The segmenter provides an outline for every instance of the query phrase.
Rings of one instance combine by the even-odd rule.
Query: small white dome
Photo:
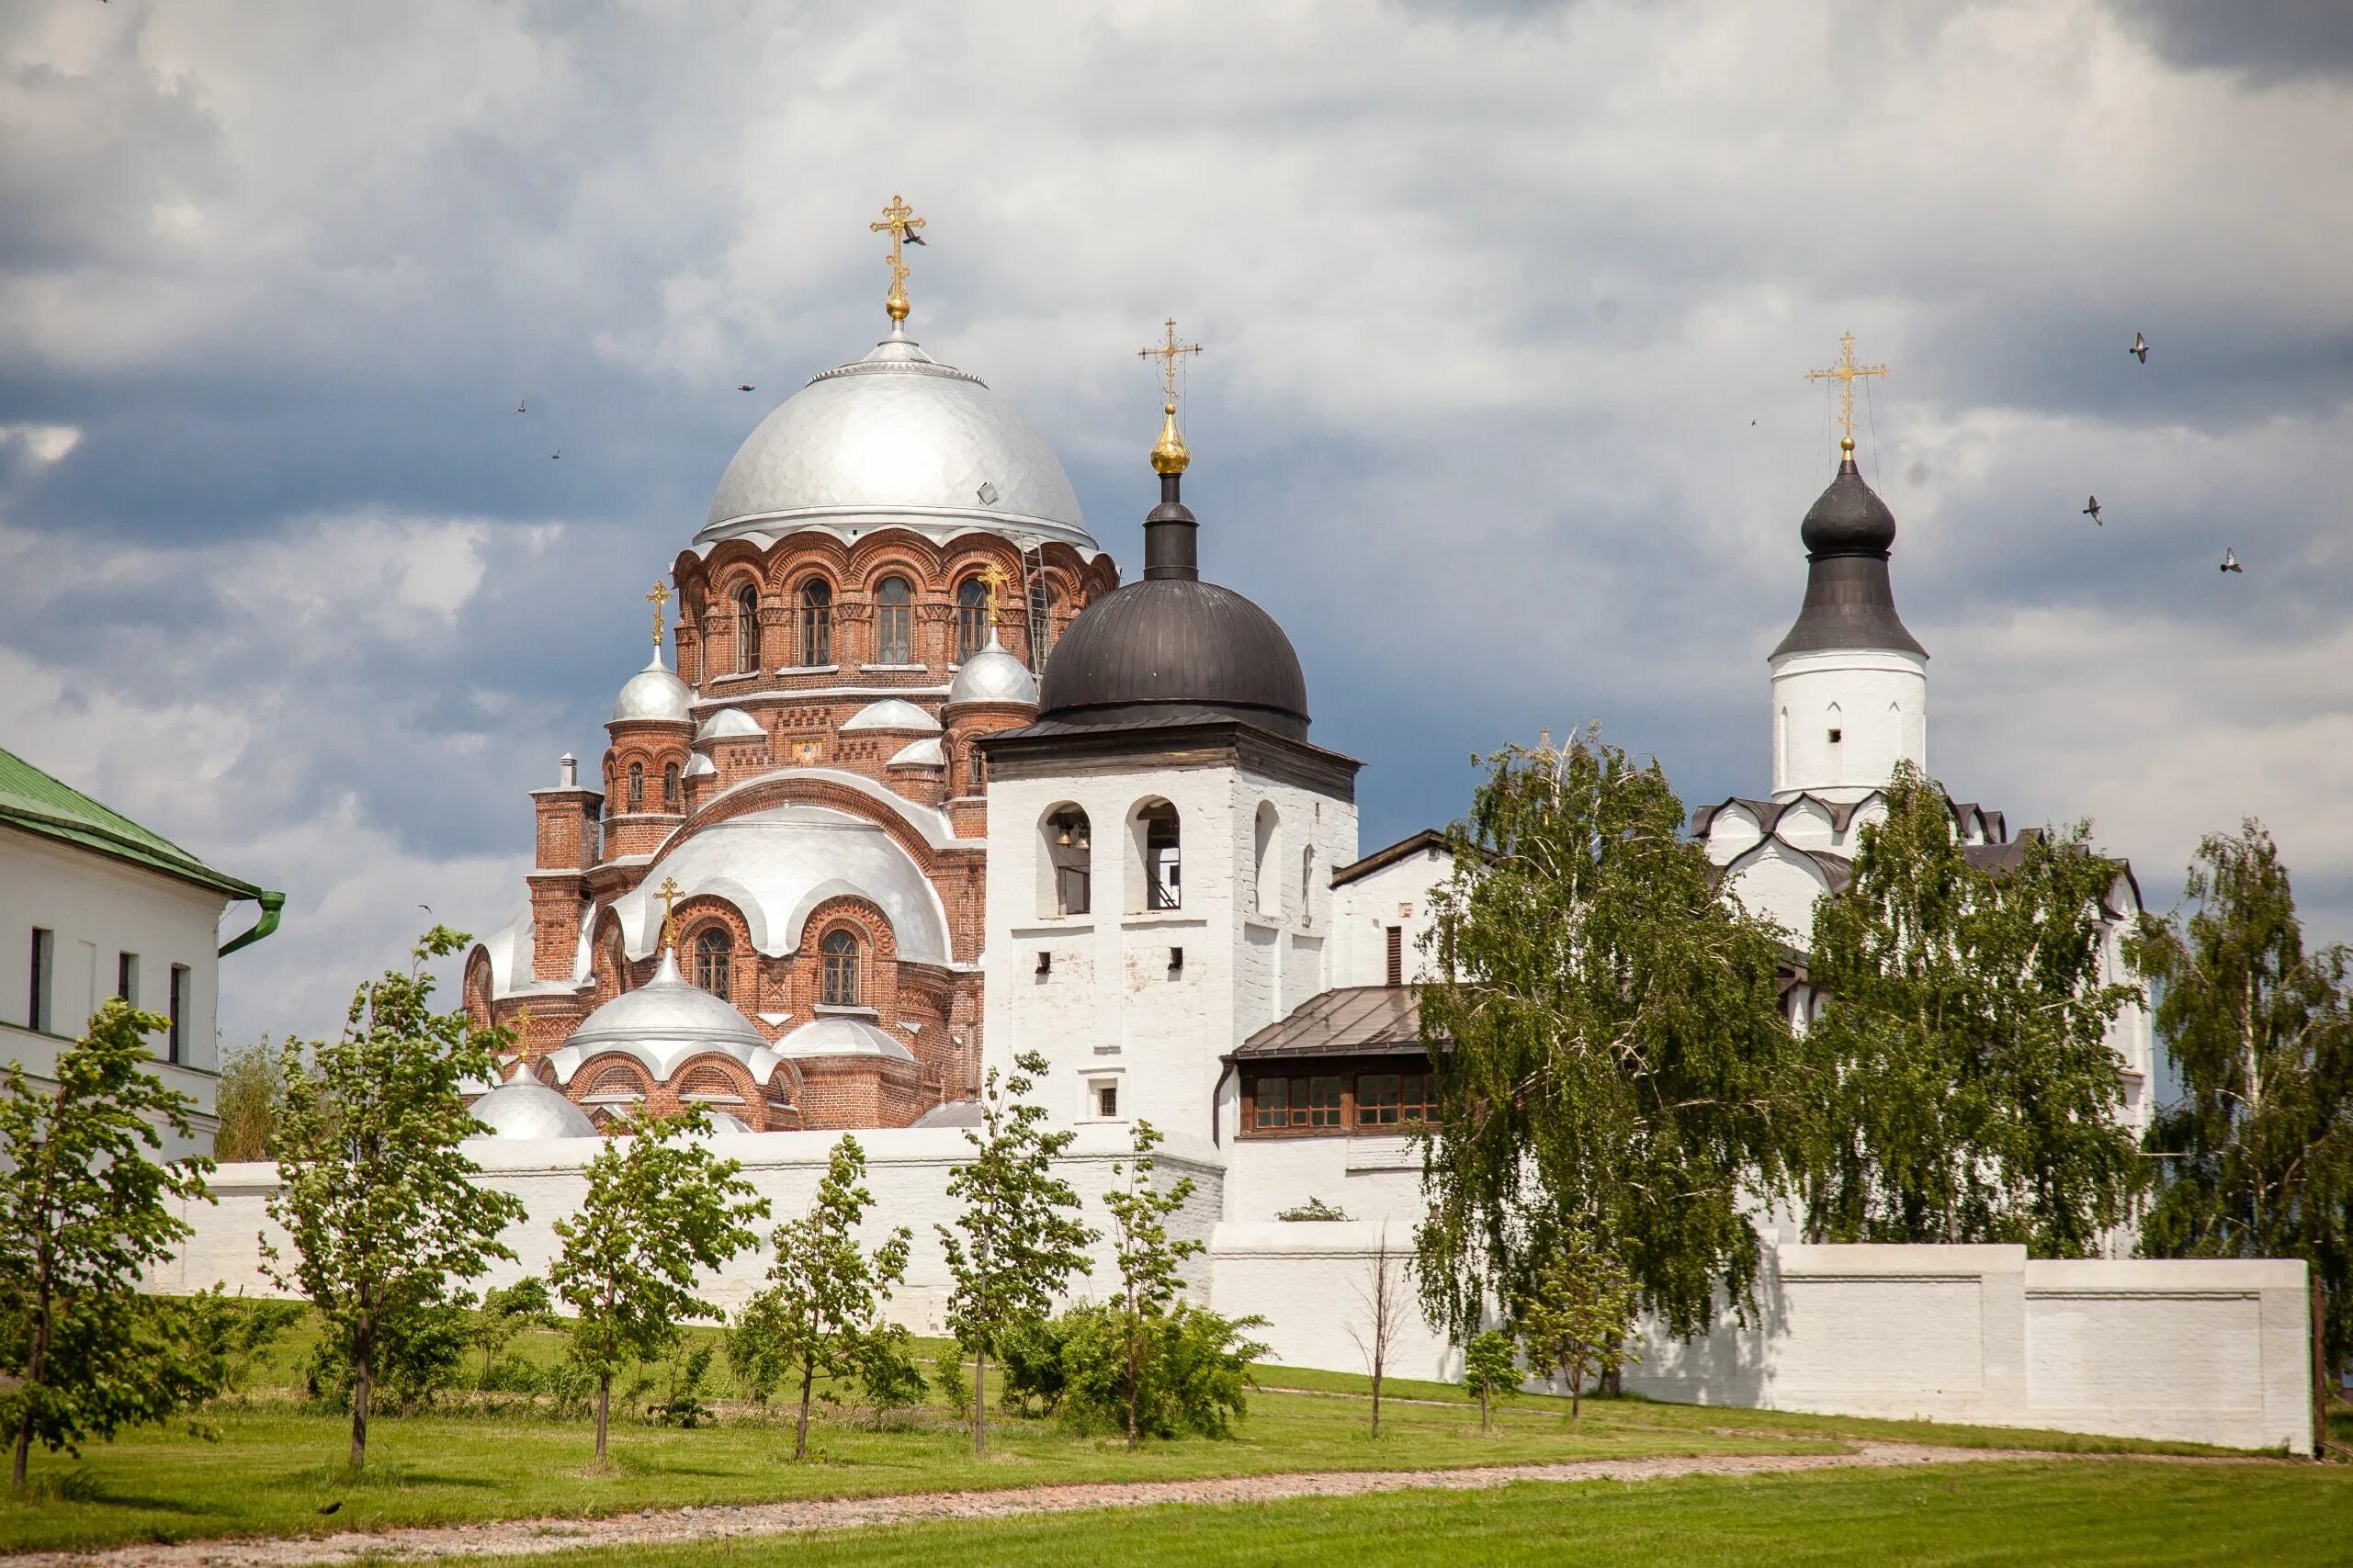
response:
[[[816,1056],[873,1056],[911,1063],[918,1060],[911,1049],[877,1025],[854,1017],[824,1016],[787,1033],[775,1047],[783,1055],[803,1058]]]
[[[565,1042],[587,1054],[600,1048],[650,1043],[720,1050],[743,1058],[765,1047],[767,1043],[749,1019],[728,1001],[683,979],[673,950],[664,949],[655,975],[643,986],[623,992],[593,1011]]]
[[[717,765],[707,754],[698,753],[690,759],[684,770],[684,776],[688,778],[717,774]]]
[[[938,721],[918,705],[901,698],[888,698],[870,704],[841,725],[841,732],[873,731],[899,731],[936,735],[943,729]]]
[[[713,739],[743,737],[758,737],[764,733],[757,721],[741,708],[730,706],[719,709],[709,716],[696,731],[694,739],[698,742]]]
[[[1035,705],[1038,699],[1038,684],[1028,668],[1001,646],[992,627],[988,645],[962,665],[952,682],[947,701],[950,705],[967,703],[1001,703]]]
[[[612,722],[637,720],[690,722],[691,689],[664,664],[658,648],[650,663],[623,685],[612,712]]]
[[[922,1113],[910,1125],[919,1128],[943,1127],[951,1128],[976,1128],[981,1126],[983,1108],[979,1100],[965,1100],[945,1101]]]
[[[892,756],[887,765],[890,767],[915,766],[943,767],[946,763],[942,741],[934,736],[912,741]]]
[[[518,1065],[511,1078],[472,1102],[469,1114],[491,1129],[486,1136],[507,1140],[595,1137],[598,1132],[586,1114],[565,1096],[531,1077],[527,1067]]]

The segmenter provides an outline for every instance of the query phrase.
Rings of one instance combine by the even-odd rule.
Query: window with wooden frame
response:
[[[680,803],[680,767],[675,763],[665,764],[662,785],[662,804],[665,811],[676,811]]]
[[[988,637],[988,615],[989,595],[986,584],[979,577],[969,577],[958,585],[956,597],[956,660],[959,663],[968,660],[986,647]]]
[[[1342,1126],[1342,1078],[1337,1075],[1307,1075],[1295,1077],[1262,1076],[1253,1080],[1253,1128],[1263,1131],[1320,1128],[1337,1130]]]
[[[695,974],[696,986],[724,998],[729,997],[731,954],[731,941],[729,931],[717,927],[704,931],[696,939],[695,945]]]
[[[644,803],[644,770],[641,762],[631,761],[628,769],[628,810],[634,813],[642,811]]]
[[[859,967],[859,946],[856,935],[846,930],[837,930],[825,935],[820,944],[820,1006],[853,1008],[862,1006]]]
[[[1271,1072],[1245,1077],[1243,1130],[1246,1134],[1374,1134],[1410,1132],[1439,1120],[1433,1078],[1426,1066],[1408,1069],[1401,1066],[1391,1071],[1316,1070]]]
[[[1363,1129],[1419,1125],[1437,1120],[1431,1076],[1425,1072],[1361,1074],[1356,1080],[1354,1124]]]
[[[832,589],[831,583],[821,578],[812,578],[802,585],[799,592],[798,663],[805,667],[824,667],[832,664],[831,634]]]
[[[759,669],[758,592],[754,586],[746,583],[736,592],[737,624],[736,664],[738,672],[752,672]]]
[[[883,664],[910,664],[913,662],[912,612],[912,591],[907,580],[897,575],[884,579],[877,587],[875,661]]]

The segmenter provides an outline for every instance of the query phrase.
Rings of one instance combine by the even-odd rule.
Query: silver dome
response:
[[[764,733],[757,721],[742,709],[730,706],[719,709],[709,716],[696,731],[694,739],[698,742],[709,739],[749,736],[757,737]]]
[[[660,649],[656,649],[651,662],[634,676],[621,689],[612,712],[612,721],[646,720],[689,722],[692,690],[664,665]]]
[[[822,1056],[868,1056],[913,1063],[918,1059],[910,1048],[878,1026],[860,1019],[842,1016],[821,1017],[789,1032],[775,1043],[779,1054],[798,1058]]]
[[[942,728],[940,723],[922,708],[901,698],[885,698],[867,705],[840,726],[841,734],[870,730],[911,732],[921,734],[939,734]]]
[[[584,1062],[602,1054],[617,1052],[638,1059],[658,1081],[666,1081],[690,1058],[712,1053],[727,1055],[746,1065],[758,1083],[767,1083],[780,1058],[750,1020],[728,1001],[684,980],[673,950],[665,949],[654,976],[642,987],[625,992],[595,1010],[549,1059],[560,1081],[568,1083]]]
[[[1035,705],[1038,699],[1038,685],[1033,674],[1021,660],[1003,649],[992,627],[988,646],[966,661],[956,674],[947,697],[947,703],[999,703]]]
[[[939,767],[946,765],[943,742],[936,737],[927,737],[909,743],[888,760],[887,767],[922,766]]]
[[[600,1134],[586,1114],[563,1095],[530,1076],[526,1067],[518,1066],[510,1079],[481,1097],[469,1108],[472,1116],[491,1130],[486,1135],[503,1140],[522,1140],[594,1137]]]
[[[922,1113],[911,1125],[917,1128],[978,1128],[983,1124],[983,1107],[977,1100],[945,1101]]]
[[[718,771],[716,764],[708,755],[698,753],[690,760],[684,770],[684,776],[688,778],[715,774]]]
[[[1063,541],[1092,554],[1098,547],[1087,534],[1074,491],[1054,452],[1028,423],[974,375],[937,363],[897,326],[862,360],[820,373],[768,415],[740,447],[721,479],[697,545],[752,533],[772,535],[800,526],[830,526],[844,532],[899,525],[941,541],[971,529]]]
[[[628,956],[639,959],[654,951],[663,913],[651,891],[674,875],[684,898],[707,895],[725,900],[743,917],[753,948],[772,957],[798,950],[807,918],[823,901],[844,895],[861,897],[877,907],[889,923],[901,960],[939,964],[951,961],[945,913],[936,891],[907,852],[875,822],[830,807],[783,804],[712,823],[664,851],[634,889],[613,903]]]

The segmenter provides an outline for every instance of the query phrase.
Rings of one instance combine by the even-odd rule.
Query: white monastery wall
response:
[[[1413,1224],[1355,1220],[1347,1222],[1284,1223],[1230,1221],[1218,1226],[1211,1252],[1216,1308],[1229,1316],[1260,1315],[1268,1322],[1251,1332],[1270,1348],[1268,1359],[1283,1365],[1355,1372],[1369,1372],[1373,1283],[1386,1244],[1391,1287],[1406,1305],[1385,1363],[1389,1376],[1450,1381],[1460,1375],[1460,1356],[1421,1315],[1411,1273]]]
[[[1787,655],[1774,664],[1772,675],[1774,795],[1779,800],[1809,791],[1831,799],[1854,799],[1888,783],[1897,761],[1908,758],[1927,770],[1926,660],[1895,650],[1843,649]],[[1840,739],[1828,739],[1834,728]]]
[[[1442,849],[1435,847],[1409,855],[1353,880],[1334,893],[1334,947],[1330,986],[1378,986],[1386,983],[1386,931],[1391,926],[1400,927],[1403,977],[1409,984],[1431,978],[1431,962],[1420,944],[1431,925],[1431,894],[1451,878],[1452,859]]]
[[[1408,1137],[1235,1137],[1239,1096],[1223,1111],[1223,1133],[1227,1141],[1227,1222],[1239,1224],[1273,1222],[1281,1213],[1298,1208],[1314,1199],[1342,1211],[1352,1221],[1391,1221],[1411,1227],[1426,1214],[1429,1201],[1420,1194],[1421,1156],[1418,1141]]]
[[[2029,1261],[2022,1247],[1781,1246],[1774,1247],[1754,1321],[1743,1327],[1727,1316],[1709,1336],[1686,1343],[1652,1337],[1624,1381],[1629,1390],[1677,1401],[1900,1418],[1920,1417],[2310,1453],[2312,1371],[2305,1265],[2283,1260]]]
[[[146,1010],[167,1015],[173,965],[184,965],[180,1064],[165,1063],[166,1042],[159,1035],[153,1042],[159,1077],[197,1100],[196,1137],[185,1144],[167,1138],[164,1157],[209,1153],[217,1123],[212,1115],[218,1063],[217,983],[221,920],[228,900],[219,893],[32,835],[0,829],[0,1061],[18,1061],[32,1076],[47,1079],[61,1051],[82,1033],[91,1014],[116,991],[121,953],[137,955],[130,1001]],[[30,1028],[32,931],[51,931],[47,1031]]]

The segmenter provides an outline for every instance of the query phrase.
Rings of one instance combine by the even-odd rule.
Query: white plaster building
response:
[[[170,842],[4,750],[0,751],[0,1060],[17,1061],[34,1079],[48,1082],[57,1059],[105,999],[117,995],[170,1021],[154,1043],[157,1076],[198,1102],[192,1142],[168,1138],[164,1156],[211,1152],[219,1054],[217,1014],[219,958],[267,936],[277,925],[284,897],[221,873]],[[255,902],[260,915],[248,930],[222,942],[222,917],[232,904]]]

